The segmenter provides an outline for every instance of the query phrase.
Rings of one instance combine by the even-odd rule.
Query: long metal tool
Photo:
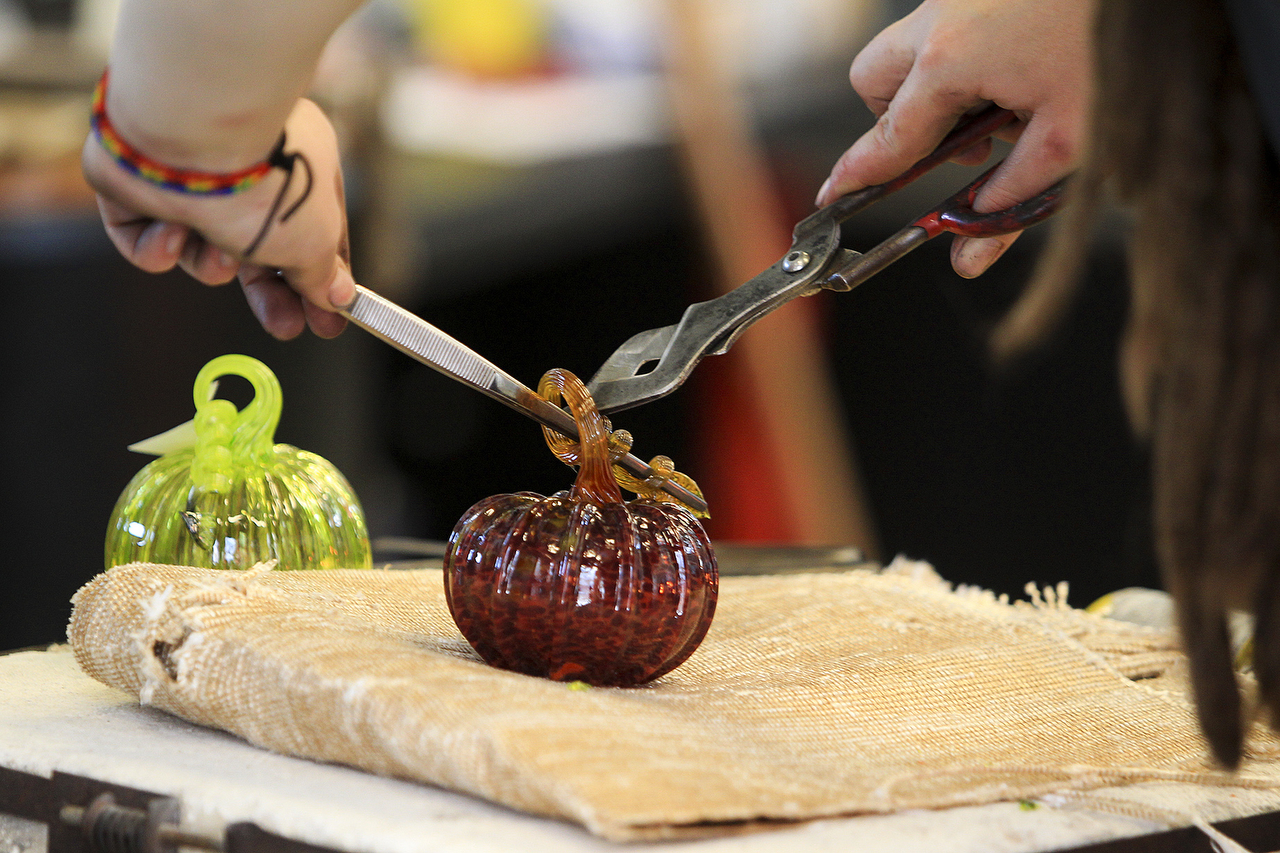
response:
[[[514,409],[563,435],[577,439],[578,433],[574,419],[568,412],[548,401],[491,362],[429,323],[391,301],[361,286],[357,286],[355,301],[342,312],[351,322],[424,364]],[[660,485],[663,491],[699,512],[707,512],[707,505],[700,496],[674,482],[663,480]],[[638,478],[647,480],[656,476],[653,468],[634,455],[627,454],[616,460],[617,464]]]

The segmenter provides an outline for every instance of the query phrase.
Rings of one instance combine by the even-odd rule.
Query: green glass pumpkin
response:
[[[275,559],[278,569],[369,568],[372,559],[363,511],[349,483],[331,463],[316,454],[272,442],[282,407],[281,385],[266,364],[244,355],[227,355],[211,360],[195,379],[195,445],[171,450],[144,467],[130,482],[116,504],[108,530],[105,553],[107,567],[141,561],[224,569],[244,569]],[[254,399],[240,411],[229,401],[212,397],[217,378],[230,375],[243,376],[254,386]]]

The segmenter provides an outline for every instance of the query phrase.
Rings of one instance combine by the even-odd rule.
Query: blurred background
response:
[[[849,62],[869,37],[914,4],[862,0],[374,0],[331,43],[314,87],[344,139],[356,279],[409,307],[532,386],[552,366],[589,378],[607,355],[634,332],[675,322],[686,305],[732,288],[777,260],[836,158],[872,121],[846,81]],[[708,360],[673,396],[614,418],[635,435],[638,456],[669,455],[701,484],[713,509],[708,529],[718,541],[857,546],[882,561],[900,553],[933,562],[945,578],[1019,596],[1025,584],[1070,581],[1076,606],[1123,585],[1156,585],[1146,542],[1144,458],[1124,427],[1113,363],[1125,309],[1123,256],[1114,234],[1100,234],[1082,291],[1048,345],[1010,370],[989,369],[983,338],[1024,286],[1045,235],[1028,233],[988,276],[967,282],[951,272],[944,236],[850,293],[813,296],[753,327],[728,356]],[[284,385],[284,413],[276,439],[322,454],[345,472],[364,504],[373,536],[443,540],[467,506],[493,493],[568,488],[573,474],[550,455],[533,423],[412,361],[355,328],[333,341],[275,342],[258,327],[236,287],[206,288],[178,273],[151,277],[125,264],[107,241],[78,166],[93,85],[102,69],[115,11],[110,0],[0,0],[0,283],[4,296],[0,438],[4,546],[0,551],[0,650],[61,640],[73,592],[102,568],[107,518],[130,477],[150,460],[125,447],[191,418],[193,377],[211,357],[237,351],[265,360]],[[846,225],[846,246],[865,250],[943,199],[975,173],[947,165]]]

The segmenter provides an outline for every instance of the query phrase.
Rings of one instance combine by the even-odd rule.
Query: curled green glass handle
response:
[[[282,391],[277,377],[264,363],[247,355],[229,354],[214,359],[205,365],[197,375],[193,389],[196,408],[195,429],[197,438],[192,465],[192,483],[198,487],[217,492],[225,491],[238,472],[250,466],[268,466],[272,461],[274,436],[282,410]],[[239,412],[232,402],[212,397],[217,379],[228,375],[238,375],[248,380],[253,386],[254,398]]]

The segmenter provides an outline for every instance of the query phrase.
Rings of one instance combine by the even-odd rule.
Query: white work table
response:
[[[652,847],[665,853],[768,853],[832,851],[1019,853],[1072,849],[1112,839],[1136,838],[1149,846],[1109,846],[1105,849],[1211,849],[1194,829],[1161,836],[1161,847],[1151,847],[1152,835],[1179,824],[1126,817],[1098,810],[1103,798],[1122,798],[1173,814],[1195,812],[1213,822],[1280,810],[1280,791],[1249,791],[1162,783],[1111,789],[1080,799],[1035,804],[1001,803],[984,806],[812,821],[743,835],[688,841],[620,845],[602,840],[571,824],[525,815],[462,794],[270,753],[223,732],[202,728],[146,706],[83,675],[67,647],[0,655],[0,814],[0,850],[40,850],[45,846],[42,825],[11,817],[40,797],[41,782],[66,774],[178,799],[183,829],[221,839],[228,826],[249,823],[266,833],[322,848],[362,853],[493,853],[511,851],[556,851],[586,853]],[[1235,827],[1280,850],[1280,818],[1253,818]],[[234,852],[238,846],[229,835],[225,847]],[[52,815],[67,803],[49,803]]]

